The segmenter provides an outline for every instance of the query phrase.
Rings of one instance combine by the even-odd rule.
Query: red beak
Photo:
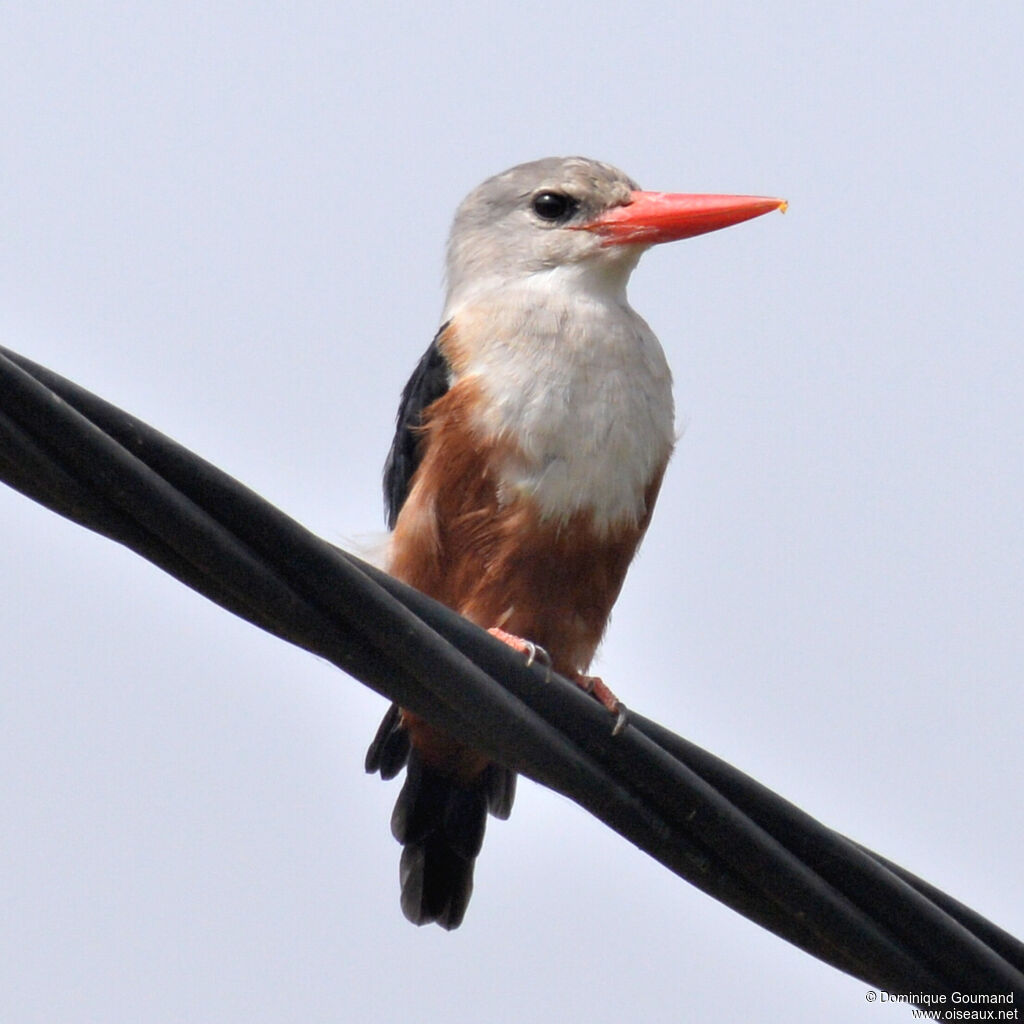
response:
[[[785,211],[787,204],[784,199],[744,196],[676,194],[655,192],[633,191],[629,204],[613,208],[582,228],[604,236],[603,245],[635,244],[650,245],[687,238],[734,225],[778,209]]]

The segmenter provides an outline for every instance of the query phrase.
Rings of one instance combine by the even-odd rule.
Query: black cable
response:
[[[973,911],[889,862],[836,834],[730,766],[636,714],[622,736],[611,737],[607,714],[574,685],[524,665],[520,657],[453,612],[319,539],[225,474],[140,421],[24,358],[0,348],[0,479],[67,517],[130,547],[194,589],[264,629],[328,659],[366,684],[457,734],[495,759],[571,797],[682,877],[801,948],[868,983],[892,992],[1024,994],[1024,946]]]

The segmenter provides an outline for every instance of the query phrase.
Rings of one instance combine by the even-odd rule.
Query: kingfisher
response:
[[[648,526],[675,439],[671,370],[650,326],[627,304],[626,283],[647,248],[726,227],[786,206],[779,198],[650,193],[609,164],[577,156],[527,162],[486,180],[463,201],[456,213],[447,246],[446,297],[440,327],[402,392],[394,437],[384,470],[389,572],[593,693],[623,725],[623,706],[599,678],[586,675],[628,569]],[[388,779],[407,771],[390,823],[401,846],[401,907],[409,921],[452,929],[461,923],[472,891],[474,866],[489,814],[507,819],[515,793],[515,774],[421,717],[394,704],[386,715],[367,753],[366,769]]]

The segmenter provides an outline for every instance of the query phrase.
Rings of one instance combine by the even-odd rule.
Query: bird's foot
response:
[[[588,676],[581,673],[576,673],[573,680],[586,692],[593,696],[612,714],[616,716],[616,720],[612,730],[613,737],[619,735],[626,726],[628,719],[628,711],[626,707],[603,681],[599,676]]]
[[[552,663],[550,655],[543,647],[533,642],[506,631],[498,627],[493,627],[487,631],[495,637],[522,654],[526,655],[526,663],[528,667],[536,663],[543,665],[546,671],[546,675],[550,677]]]
[[[586,675],[576,672],[569,677],[583,690],[597,699],[601,705],[616,717],[612,732],[613,737],[619,735],[628,723],[628,709],[599,677]],[[543,665],[546,671],[546,676],[550,678],[552,663],[550,656],[546,650],[533,642],[506,631],[498,627],[494,627],[488,630],[490,634],[526,656],[527,666],[537,663]]]

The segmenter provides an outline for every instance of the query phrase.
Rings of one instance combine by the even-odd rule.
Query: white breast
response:
[[[598,528],[639,521],[645,514],[645,489],[664,466],[674,443],[674,421],[670,371],[660,344],[646,323],[628,306],[623,289],[610,293],[559,270],[537,275],[450,313],[454,318],[465,360],[458,377],[474,377],[489,401],[479,412],[481,430],[490,438],[512,440],[523,455],[500,468],[501,497],[507,500],[526,495],[539,504],[543,517],[564,519],[578,511],[590,511]]]

